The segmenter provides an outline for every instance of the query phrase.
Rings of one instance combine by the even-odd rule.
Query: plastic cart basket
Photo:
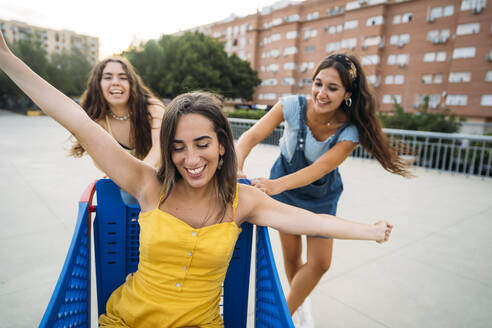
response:
[[[91,213],[96,212],[94,223],[94,239],[98,314],[104,313],[106,300],[114,290],[124,282],[127,274],[136,271],[138,263],[139,230],[138,217],[140,209],[138,205],[127,205],[122,201],[119,187],[107,178],[90,184],[84,192],[79,202],[79,211],[73,238],[61,273],[54,291],[39,327],[91,327],[90,299],[91,261],[90,237]],[[256,272],[255,327],[294,327],[288,310],[278,277],[266,227],[258,227],[257,232]],[[253,225],[244,222],[224,282],[222,308],[225,327],[246,327],[252,238]],[[92,206],[93,191],[97,191],[97,206]],[[250,183],[246,179],[242,183]]]

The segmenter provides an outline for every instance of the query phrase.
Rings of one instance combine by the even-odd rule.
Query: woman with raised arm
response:
[[[393,228],[382,220],[374,225],[353,222],[328,215],[318,215],[274,200],[256,188],[238,184],[236,179],[237,167],[232,133],[219,98],[209,93],[193,92],[176,97],[169,105],[163,116],[160,141],[162,164],[158,172],[150,165],[130,155],[98,124],[88,117],[84,110],[37,75],[9,50],[2,37],[0,41],[0,68],[46,113],[70,131],[107,175],[137,198],[141,207],[140,218],[140,256],[138,271],[113,292],[107,303],[106,312],[98,318],[101,327],[223,327],[219,306],[222,285],[241,225],[245,221],[258,225],[267,226],[292,234],[320,234],[336,238],[387,241]]]
[[[88,80],[87,87],[82,96],[80,105],[86,111],[87,115],[107,131],[127,152],[157,168],[159,166],[160,156],[159,138],[162,116],[164,112],[164,105],[142,81],[129,61],[123,57],[109,57],[94,66]],[[71,155],[79,158],[86,151],[76,139],[71,150]],[[135,204],[137,200],[122,190],[122,198],[126,203]]]
[[[318,213],[336,215],[337,203],[343,189],[338,167],[351,153],[359,143],[373,155],[388,172],[404,176],[408,175],[405,164],[391,147],[381,128],[376,115],[376,102],[368,89],[365,74],[357,58],[351,55],[339,53],[328,56],[319,62],[313,73],[310,100],[303,96],[288,96],[283,98],[260,120],[240,137],[236,147],[238,159],[239,177],[246,177],[242,172],[245,161],[251,149],[268,136],[282,121],[286,122],[284,133],[279,145],[281,154],[272,167],[269,179],[257,178],[252,184],[281,202],[303,208]],[[312,327],[314,324],[310,314],[309,302],[300,308],[304,301],[331,265],[333,242],[330,238],[307,234],[307,263],[302,262],[302,242],[300,234],[279,233],[283,251],[284,265],[290,286],[287,302],[292,315],[299,308],[298,315],[301,327]]]

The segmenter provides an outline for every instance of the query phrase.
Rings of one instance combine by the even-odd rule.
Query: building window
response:
[[[366,22],[366,26],[374,26],[383,24],[384,21],[383,16],[375,16],[368,18]]]
[[[367,82],[377,87],[378,86],[379,86],[380,77],[377,75],[367,75],[366,78]]]
[[[276,93],[261,93],[258,95],[258,99],[263,100],[276,100],[277,96],[276,97]]]
[[[385,84],[398,84],[400,85],[404,83],[404,75],[387,75],[385,79]]]
[[[313,62],[303,62],[300,66],[299,70],[301,71],[299,72],[307,72],[305,71],[310,70],[314,69],[315,63]]]
[[[294,15],[287,16],[283,19],[287,22],[292,22],[299,21],[300,17],[298,14],[294,14]]]
[[[488,82],[492,82],[492,70],[488,70],[490,71],[487,71],[485,78],[485,81]]]
[[[370,56],[365,56],[361,57],[361,64],[364,66],[371,65],[375,65],[379,64],[380,60],[380,59],[379,55],[368,55]]]
[[[423,74],[421,78],[421,82],[424,84],[431,84],[432,82],[433,77],[432,74]]]
[[[272,79],[267,79],[262,81],[261,86],[273,86],[277,85],[278,82],[277,79],[271,78]]]
[[[429,53],[425,53],[424,56],[423,61],[426,62],[434,62],[436,57],[436,56],[435,52],[427,52]]]
[[[284,67],[283,65],[284,70],[294,70],[296,67],[296,63],[292,62],[287,62],[289,63],[284,63]]]
[[[446,59],[446,51],[441,51],[436,53],[436,61],[439,62],[444,62]]]
[[[475,57],[475,53],[476,49],[475,47],[465,47],[461,48],[455,48],[453,51],[452,58],[454,59],[471,58]]]
[[[406,23],[410,22],[412,20],[413,14],[411,13],[403,13],[405,14],[397,15],[393,16],[393,24],[397,24]]]
[[[487,0],[462,0],[461,7],[461,11],[472,10],[476,10],[480,12],[485,7],[486,1]]]
[[[355,48],[357,43],[357,38],[351,38],[347,39],[343,39],[341,42],[341,48],[347,49],[351,49],[351,50]]]
[[[481,106],[492,106],[492,94],[488,94],[486,95],[482,95],[481,100]]]
[[[414,108],[418,108],[418,106],[424,104],[424,101],[427,96],[428,98],[428,104],[429,108],[433,109],[437,108],[440,102],[440,98],[441,98],[440,94],[427,94],[423,95],[417,95],[416,97],[416,101],[414,104]]]
[[[471,80],[471,72],[451,72],[448,80],[451,83],[455,83],[470,82]]]
[[[386,94],[383,96],[382,103],[385,104],[393,104],[395,101],[397,104],[401,104],[401,95],[397,94]]]
[[[310,38],[313,38],[317,36],[317,30],[315,29],[307,29],[304,31],[304,35],[303,39],[306,40]]]
[[[409,61],[409,55],[407,54],[401,54],[399,55],[390,55],[389,54],[387,63],[390,65],[394,65],[397,64],[400,66],[405,66]]]
[[[358,20],[352,20],[350,21],[346,21],[344,24],[344,28],[345,30],[349,30],[356,29],[358,26]]]
[[[440,30],[432,30],[427,33],[427,40],[432,42],[434,44],[446,43],[448,40],[450,36],[450,30],[448,29],[442,29]]]
[[[363,42],[363,47],[374,46],[379,45],[381,42],[382,41],[381,36],[377,35],[379,36],[374,36],[366,37]]]
[[[461,24],[457,26],[456,35],[466,35],[475,34],[479,33],[480,29],[480,23],[470,23],[468,24]]]
[[[296,31],[288,31],[290,32],[286,32],[286,39],[294,39],[298,37],[298,32]]]
[[[447,96],[446,101],[446,105],[459,106],[466,106],[467,104],[467,96],[465,95],[451,95],[451,94]]]
[[[318,12],[314,12],[312,13],[308,13],[306,16],[306,20],[308,21],[316,19],[319,17],[319,13]]]
[[[390,44],[399,46],[400,47],[401,47],[406,44],[409,43],[410,39],[410,34],[406,33],[398,35],[392,35],[390,38]]]
[[[289,85],[287,86],[295,85],[295,79],[290,77],[286,78],[283,78],[282,81],[282,85]]]
[[[424,54],[423,62],[432,62],[436,61],[439,62],[444,62],[446,59],[446,53],[445,51],[442,51],[438,52],[429,52]]]
[[[339,33],[343,31],[343,25],[340,24],[338,25],[325,26],[324,29],[324,30],[330,34],[334,34]]]
[[[331,42],[326,45],[326,52],[329,53],[336,51],[338,51],[340,48],[340,42]]]
[[[452,16],[454,13],[454,6],[452,5],[447,5],[449,6],[441,7],[435,7],[431,9],[429,13],[428,20],[429,22],[433,22],[436,19],[441,17],[445,17]]]
[[[303,48],[303,52],[306,53],[314,53],[315,51],[315,47],[314,45],[312,46],[307,46]]]
[[[283,56],[292,55],[292,54],[296,54],[298,50],[297,49],[296,47],[288,47],[284,49]]]
[[[306,85],[311,85],[312,81],[312,79],[310,78],[302,78],[298,85],[299,88],[303,88]]]
[[[433,77],[433,83],[436,84],[441,84],[443,81],[443,75],[441,74],[434,74]]]

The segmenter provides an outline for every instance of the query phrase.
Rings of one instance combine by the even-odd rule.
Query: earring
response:
[[[352,103],[352,99],[350,97],[346,99],[345,102],[345,103],[347,107],[351,107]]]
[[[221,170],[221,169],[223,165],[223,158],[220,154],[219,157],[219,159],[217,167],[217,170]]]

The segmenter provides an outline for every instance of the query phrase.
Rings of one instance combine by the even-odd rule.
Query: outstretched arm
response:
[[[152,117],[151,124],[151,132],[152,146],[145,158],[143,160],[147,163],[156,168],[160,166],[161,159],[160,142],[160,134],[162,122],[162,119],[165,109],[164,105],[157,100],[153,100],[155,101],[147,107]]]
[[[294,189],[308,185],[314,182],[335,169],[350,155],[357,145],[356,143],[344,140],[339,142],[331,149],[325,153],[312,164],[293,173],[272,180],[263,178],[258,178],[253,181],[253,185],[263,191],[270,195],[278,194],[284,191]]]
[[[242,134],[238,140],[236,147],[237,160],[238,164],[239,177],[244,177],[246,176],[242,173],[245,160],[254,146],[255,146],[268,136],[283,120],[282,104],[279,101],[275,106],[252,127]]]
[[[244,185],[240,185],[240,197],[238,212],[244,215],[246,221],[261,226],[268,226],[284,233],[328,236],[337,239],[366,240],[373,240],[381,243],[387,241],[391,235],[392,226],[384,221],[380,221],[374,224],[369,224],[359,223],[326,214],[316,214],[309,211],[282,203],[277,201],[255,188]]]
[[[76,137],[102,170],[109,176],[121,187],[137,197],[140,192],[139,187],[143,185],[142,181],[145,176],[150,176],[148,171],[155,175],[154,170],[142,162],[134,158],[122,149],[112,137],[101,127],[87,116],[84,110],[34,72],[10,51],[1,33],[0,34],[0,67],[12,80],[20,88],[37,104],[42,111],[56,120]]]

